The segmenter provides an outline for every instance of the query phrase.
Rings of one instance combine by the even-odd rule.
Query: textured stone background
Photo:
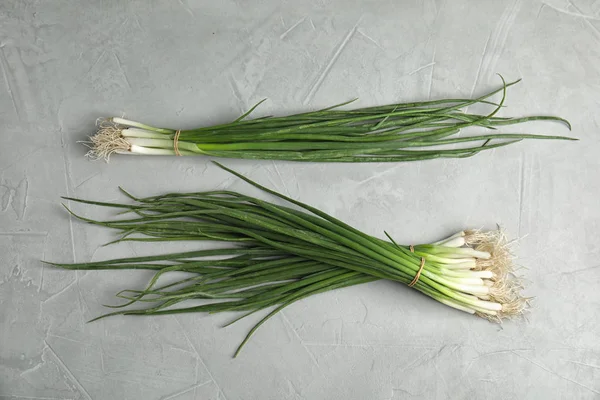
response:
[[[0,8],[0,399],[447,399],[600,398],[600,131],[600,2],[591,0],[505,1],[241,1],[57,1],[3,0]],[[383,235],[384,228],[403,243],[437,240],[462,228],[504,226],[513,237],[520,237],[518,252],[536,306],[525,320],[496,325],[449,309],[397,284],[379,282],[322,295],[295,304],[263,327],[235,361],[230,355],[256,318],[222,329],[231,316],[180,315],[155,318],[113,318],[86,325],[121,288],[142,286],[149,273],[65,272],[42,266],[38,260],[87,261],[138,253],[171,251],[182,246],[101,246],[113,233],[70,220],[60,205],[61,194],[116,201],[119,184],[138,194],[223,187],[257,193],[200,158],[113,158],[110,164],[88,161],[80,141],[93,132],[96,117],[121,114],[153,124],[185,128],[229,120],[262,98],[269,98],[259,112],[287,113],[360,97],[359,105],[372,105],[401,100],[477,95],[499,85],[496,73],[524,81],[509,91],[507,114],[558,114],[571,120],[579,143],[527,142],[467,159],[392,165],[310,165],[289,163],[227,161],[227,165],[293,197],[311,203],[372,234]],[[518,128],[533,132],[565,134],[560,124],[533,123]],[[75,209],[97,217],[105,214],[75,204]]]

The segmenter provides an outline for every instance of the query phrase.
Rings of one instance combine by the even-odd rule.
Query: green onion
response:
[[[519,280],[513,277],[512,259],[505,236],[500,230],[487,232],[466,230],[438,242],[411,246],[399,245],[386,233],[388,241],[369,235],[317,209],[269,189],[217,163],[222,168],[257,188],[288,202],[290,206],[283,206],[235,192],[222,190],[190,193],[173,193],[138,199],[122,189],[132,202],[112,203],[70,198],[65,199],[92,205],[117,208],[133,215],[104,221],[89,219],[67,210],[82,221],[115,229],[121,233],[115,242],[134,241],[213,241],[230,243],[230,247],[153,256],[144,256],[74,264],[50,263],[57,267],[76,270],[135,269],[155,270],[155,275],[144,289],[124,290],[116,295],[126,302],[114,307],[120,309],[95,319],[111,315],[156,315],[195,312],[214,313],[228,311],[242,312],[242,317],[264,309],[272,309],[248,334],[236,352],[236,356],[255,330],[277,312],[297,301],[322,292],[384,279],[406,284],[432,299],[459,310],[493,320],[519,315],[526,309],[527,299],[522,296]],[[160,276],[177,271],[188,273],[188,277],[166,285],[159,285]],[[194,299],[211,300],[203,304],[186,307],[183,302]],[[145,309],[124,309],[135,303],[148,304]]]
[[[117,117],[101,120],[98,131],[88,144],[90,157],[108,159],[113,154],[205,156],[229,158],[281,160],[313,162],[401,162],[443,158],[462,158],[527,139],[577,140],[569,137],[518,133],[490,133],[464,137],[456,137],[461,129],[476,126],[494,131],[498,127],[542,120],[559,121],[571,128],[569,122],[562,118],[550,116],[535,116],[516,118],[495,116],[504,104],[507,88],[519,82],[506,83],[502,77],[503,87],[475,99],[447,99],[344,110],[338,109],[351,102],[335,105],[321,110],[279,117],[247,118],[262,101],[233,122],[187,130],[159,128]],[[496,107],[487,115],[470,114],[461,109],[475,104],[488,104]],[[502,96],[499,104],[486,100],[500,92]],[[455,143],[463,146],[447,148]]]

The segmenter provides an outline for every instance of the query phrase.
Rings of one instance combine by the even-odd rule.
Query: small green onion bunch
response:
[[[237,350],[236,355],[257,328],[283,308],[297,301],[322,292],[384,279],[404,284],[441,303],[459,310],[493,320],[519,315],[527,308],[527,299],[522,296],[519,279],[513,275],[513,264],[508,242],[501,230],[488,232],[465,230],[433,244],[399,245],[386,232],[387,240],[366,234],[322,211],[269,189],[221,165],[217,165],[256,187],[289,203],[284,206],[235,192],[222,190],[190,193],[171,193],[140,199],[123,191],[133,202],[111,203],[71,198],[66,199],[86,204],[117,208],[134,215],[103,221],[89,219],[68,211],[85,222],[118,230],[122,235],[114,242],[133,241],[213,241],[230,243],[229,247],[153,256],[144,256],[74,264],[50,263],[56,267],[78,270],[131,269],[145,269],[157,271],[145,289],[122,291],[116,295],[126,302],[113,307],[121,309],[107,315],[156,315],[195,312],[214,313],[228,311],[242,312],[241,318],[261,310],[271,310],[248,334]],[[188,276],[168,284],[160,284],[161,275],[184,271]],[[199,305],[188,306],[179,303],[191,300],[207,300]],[[134,304],[147,304],[143,309],[123,308]]]
[[[518,118],[495,116],[504,104],[507,88],[519,82],[504,83],[501,88],[476,99],[447,99],[344,110],[339,108],[350,103],[339,104],[325,109],[286,116],[246,119],[260,103],[232,122],[217,125],[185,130],[158,128],[138,122],[116,117],[101,120],[97,133],[90,138],[88,156],[109,160],[111,154],[206,156],[229,158],[279,160],[314,162],[402,162],[444,158],[466,158],[483,151],[515,143],[525,139],[545,139],[576,140],[568,137],[518,133],[489,133],[472,136],[457,136],[464,127],[479,127],[494,131],[499,127],[532,121],[547,120],[564,122],[570,129],[568,121],[554,116],[534,116]],[[485,116],[460,110],[479,103],[493,105],[494,110]],[[486,100],[502,91],[501,101],[496,103]]]

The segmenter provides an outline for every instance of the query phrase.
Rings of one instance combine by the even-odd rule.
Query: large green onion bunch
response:
[[[462,311],[495,320],[521,314],[528,302],[520,293],[521,287],[517,279],[512,276],[512,260],[506,239],[500,231],[463,231],[436,243],[406,246],[366,234],[319,210],[264,187],[219,164],[222,168],[260,189],[290,203],[290,208],[231,191],[213,191],[190,193],[173,193],[144,198],[137,198],[125,192],[133,202],[125,204],[100,202],[71,198],[67,199],[87,204],[119,208],[134,215],[105,221],[94,220],[73,214],[83,221],[116,229],[123,234],[115,241],[188,241],[205,240],[231,243],[230,247],[155,256],[147,256],[74,264],[53,263],[56,267],[85,270],[122,269],[147,269],[157,271],[149,284],[141,290],[125,290],[116,295],[127,301],[118,308],[138,303],[148,304],[146,309],[123,309],[107,315],[154,315],[195,312],[239,311],[242,317],[264,309],[271,309],[270,313],[253,328],[237,350],[236,355],[254,331],[269,318],[288,305],[314,294],[382,279],[400,282],[446,305]],[[159,278],[164,274],[175,271],[190,273],[187,277],[172,283],[159,285]],[[193,299],[207,299],[206,303],[186,307],[182,302]]]
[[[98,132],[91,137],[89,157],[108,159],[112,153],[151,155],[176,155],[189,156],[200,155],[229,158],[284,160],[319,162],[400,162],[444,158],[462,158],[472,156],[482,151],[508,145],[526,139],[572,139],[567,137],[517,133],[496,133],[498,127],[538,120],[562,121],[570,128],[569,122],[561,118],[549,116],[533,116],[518,118],[495,116],[504,103],[507,88],[519,81],[506,84],[503,79],[503,87],[476,99],[451,99],[397,104],[348,110],[338,109],[348,103],[340,104],[321,110],[280,117],[246,118],[258,105],[231,123],[186,130],[159,128],[118,117],[101,120]],[[479,103],[493,105],[495,109],[486,115],[469,113],[460,109]],[[457,136],[462,128],[479,127],[493,131],[473,136]],[[487,99],[502,91],[501,101],[495,104]]]

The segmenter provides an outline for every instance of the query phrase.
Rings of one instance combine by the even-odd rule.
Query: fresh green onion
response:
[[[507,83],[502,79],[503,87],[475,99],[447,99],[344,110],[338,108],[351,102],[336,105],[321,110],[279,117],[246,118],[258,107],[259,103],[233,122],[187,130],[159,128],[117,117],[101,120],[98,131],[88,144],[90,157],[108,159],[113,154],[205,156],[230,158],[284,160],[314,162],[401,162],[443,158],[462,158],[527,139],[544,139],[577,140],[569,137],[518,133],[491,133],[462,137],[457,136],[461,129],[475,126],[495,131],[498,127],[542,120],[559,121],[571,128],[569,122],[562,118],[550,116],[510,117],[495,117],[505,102],[506,89],[520,81]],[[479,103],[496,106],[488,115],[469,114],[461,109]],[[501,91],[502,95],[499,103],[490,102],[489,98]],[[454,144],[462,145],[455,148],[447,147]]]
[[[410,246],[396,244],[389,235],[387,240],[368,235],[317,209],[269,189],[217,163],[222,168],[256,187],[289,203],[291,207],[279,205],[231,191],[213,191],[189,193],[173,193],[139,199],[122,190],[134,202],[110,203],[71,198],[65,199],[92,205],[119,208],[133,216],[103,221],[89,219],[69,211],[73,215],[86,222],[115,229],[122,233],[115,242],[132,241],[207,241],[228,242],[232,245],[228,248],[70,264],[50,263],[60,268],[80,270],[129,269],[147,269],[157,271],[149,284],[141,290],[125,290],[117,293],[126,303],[112,307],[121,308],[137,303],[149,303],[146,309],[122,309],[95,319],[117,314],[134,315],[157,315],[177,313],[239,311],[245,316],[264,309],[273,309],[248,334],[235,354],[239,352],[255,330],[277,312],[295,302],[318,293],[383,279],[407,284],[423,294],[453,308],[493,320],[520,315],[527,307],[527,299],[522,296],[519,280],[513,277],[512,259],[505,236],[500,230],[487,232],[465,230],[435,243]],[[189,277],[167,285],[159,285],[160,276],[176,271],[189,273]],[[186,307],[179,303],[193,299],[211,300],[205,304]]]

